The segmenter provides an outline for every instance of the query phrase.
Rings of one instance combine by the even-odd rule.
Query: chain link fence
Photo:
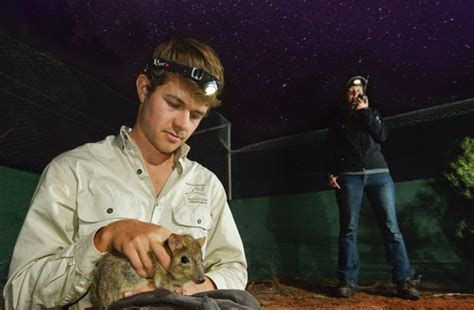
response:
[[[36,50],[0,32],[0,140],[1,147],[0,165],[41,174],[44,168],[56,155],[86,143],[102,140],[105,136],[117,134],[122,124],[131,125],[136,114],[137,103],[97,79],[66,65],[49,55]],[[189,142],[192,146],[191,159],[196,160],[215,172],[230,193],[230,123],[217,112],[213,111],[205,119]]]
[[[85,143],[102,140],[106,135],[116,134],[122,124],[132,125],[136,112],[136,103],[102,82],[20,42],[0,33],[0,142],[1,146],[0,165],[32,172],[40,173],[54,156]],[[190,158],[199,162],[214,172],[225,186],[229,199],[238,199],[326,190],[325,165],[324,161],[326,130],[318,130],[262,142],[236,150],[231,149],[231,124],[221,115],[214,110],[203,122],[198,130],[189,141],[192,148]],[[389,137],[382,147],[395,181],[402,181],[435,177],[441,174],[447,166],[448,161],[456,154],[460,142],[465,136],[474,135],[474,98],[390,117],[384,119],[389,131]]]
[[[459,149],[459,145],[464,137],[474,135],[474,98],[461,101],[437,106],[391,117],[385,118],[384,121],[388,129],[389,137],[383,145],[382,150],[386,157],[393,177],[395,181],[404,181],[436,177],[442,174]],[[325,172],[325,141],[328,129],[324,129],[281,138],[254,144],[232,152],[232,162],[233,198],[246,198],[319,191],[327,189],[327,180]]]

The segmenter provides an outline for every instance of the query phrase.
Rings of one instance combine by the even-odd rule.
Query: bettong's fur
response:
[[[201,248],[205,242],[205,238],[195,239],[189,235],[181,235],[171,234],[168,240],[164,243],[164,247],[172,259],[168,271],[158,262],[155,255],[150,251],[150,256],[154,264],[153,273],[153,279],[155,286],[167,289],[173,291],[187,282],[192,281],[198,284],[203,283],[205,279],[203,275],[202,253]],[[147,286],[152,280],[142,278],[135,270],[128,259],[124,256],[116,252],[112,252],[105,255],[98,263],[94,275],[94,279],[90,289],[90,297],[94,310],[106,310],[110,304],[124,297],[124,292],[136,290]]]

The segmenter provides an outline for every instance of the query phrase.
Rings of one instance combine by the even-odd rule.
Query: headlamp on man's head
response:
[[[161,58],[155,58],[145,69],[145,74],[150,68],[150,66],[165,70],[167,71],[181,74],[186,77],[190,78],[198,83],[199,86],[205,93],[208,96],[215,94],[219,88],[221,82],[216,78],[204,70],[193,67],[186,66],[175,62],[165,60]]]

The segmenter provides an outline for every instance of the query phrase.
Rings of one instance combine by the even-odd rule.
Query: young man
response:
[[[339,282],[336,293],[339,297],[350,297],[355,293],[358,281],[359,263],[357,244],[357,231],[360,211],[365,191],[375,212],[378,224],[382,233],[388,262],[392,269],[392,279],[397,285],[398,295],[403,298],[412,299],[418,299],[419,294],[412,280],[414,271],[409,262],[403,238],[398,226],[396,214],[394,185],[387,164],[381,151],[380,144],[385,140],[387,135],[379,114],[369,107],[369,102],[364,90],[367,83],[366,79],[358,75],[350,79],[346,85],[345,92],[346,104],[338,120],[329,128],[328,137],[328,168],[329,186],[335,189],[340,217],[339,256],[337,272]]]
[[[215,175],[204,167],[186,158],[190,147],[185,143],[211,108],[219,104],[218,96],[223,89],[223,68],[215,52],[208,46],[194,39],[169,41],[158,46],[153,53],[153,59],[136,79],[136,89],[140,103],[136,120],[132,129],[123,126],[117,136],[110,136],[100,142],[87,144],[58,156],[45,169],[32,200],[30,208],[17,241],[11,262],[9,279],[4,290],[6,309],[31,309],[67,306],[71,309],[84,309],[90,306],[88,291],[96,262],[107,252],[114,250],[127,256],[141,277],[148,277],[152,266],[148,253],[152,250],[165,267],[171,260],[162,245],[171,232],[191,234],[194,238],[207,237],[203,249],[206,280],[203,284],[188,283],[184,288],[185,294],[218,289],[244,289],[247,282],[246,260],[241,239],[229,208],[223,187]],[[151,286],[141,290],[149,290],[155,288]]]

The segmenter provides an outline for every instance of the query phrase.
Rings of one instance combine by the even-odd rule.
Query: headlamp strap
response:
[[[152,64],[157,67],[165,70],[182,74],[191,78],[199,82],[200,82],[206,77],[205,81],[215,80],[220,85],[220,81],[216,78],[204,70],[193,67],[189,67],[175,62],[165,60],[161,58],[154,58]]]
[[[221,84],[219,80],[204,70],[193,67],[186,66],[175,62],[165,60],[161,58],[154,58],[150,64],[145,67],[144,72],[148,73],[150,66],[153,66],[167,71],[181,74],[192,79],[198,83],[201,89],[205,91],[207,95],[213,94],[217,91]]]

